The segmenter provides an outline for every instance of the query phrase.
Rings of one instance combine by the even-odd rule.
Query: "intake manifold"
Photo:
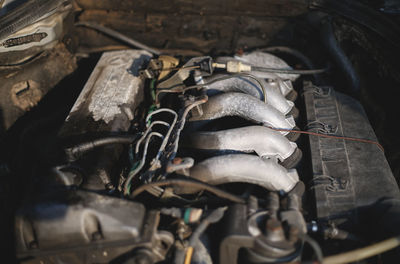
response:
[[[212,152],[227,153],[234,151],[249,153],[255,152],[259,156],[263,158],[277,158],[285,168],[290,168],[296,165],[301,158],[301,151],[297,148],[297,144],[289,140],[280,133],[263,126],[250,126],[239,128],[213,132],[198,132],[192,133],[185,138],[183,142],[183,146],[196,149],[205,150]]]
[[[214,96],[209,98],[208,102],[202,105],[202,114],[197,116],[193,116],[189,121],[211,120],[229,116],[238,116],[247,120],[264,125],[287,130],[286,131],[279,132],[285,135],[289,134],[290,130],[295,127],[295,122],[293,116],[286,116],[282,113],[272,106],[265,103],[250,95],[239,93],[226,93]]]
[[[240,182],[258,185],[270,191],[280,191],[289,192],[296,184],[299,180],[297,172],[295,169],[287,170],[272,159],[264,159],[254,155],[244,154],[232,154],[230,155],[218,156],[207,159],[201,162],[184,172],[185,175],[190,177],[207,183],[213,185],[232,183],[240,183]],[[193,193],[200,190],[185,188],[178,191],[182,193]]]

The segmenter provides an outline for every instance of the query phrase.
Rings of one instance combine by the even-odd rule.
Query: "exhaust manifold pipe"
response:
[[[302,157],[301,150],[297,148],[297,144],[289,140],[280,133],[263,126],[248,126],[250,127],[245,127],[213,132],[199,132],[193,133],[184,139],[183,144],[186,147],[204,150],[225,152],[232,151],[237,151],[249,153],[254,152],[259,156],[263,158],[276,158],[280,161],[282,166],[289,168],[294,167]]]
[[[299,178],[296,170],[294,169],[287,170],[272,159],[263,159],[255,155],[243,154],[232,154],[230,155],[219,156],[207,159],[201,162],[184,172],[185,175],[198,180],[214,185],[230,183],[240,183],[240,182],[258,185],[270,191],[281,191],[288,192],[292,190],[299,180]],[[194,193],[200,190],[184,188],[179,190],[180,193]]]
[[[189,121],[211,120],[229,116],[238,116],[247,120],[267,126],[289,130],[293,129],[295,126],[295,122],[292,116],[287,117],[272,106],[264,103],[250,95],[239,93],[226,93],[210,97],[209,101],[202,105],[202,114],[199,116],[193,116]],[[290,131],[282,131],[281,134],[285,135],[289,134]]]

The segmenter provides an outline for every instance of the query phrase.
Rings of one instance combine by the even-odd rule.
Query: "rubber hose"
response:
[[[270,46],[272,47],[267,47],[260,50],[263,51],[273,53],[282,53],[287,54],[299,60],[309,69],[315,69],[315,66],[311,60],[305,55],[301,52],[293,48],[284,46]],[[322,82],[320,77],[318,74],[314,74],[313,76],[317,84],[321,83]]]
[[[350,93],[357,95],[360,91],[360,82],[357,74],[351,62],[342,49],[336,39],[332,25],[331,19],[328,19],[324,21],[323,20],[321,30],[321,35],[323,42],[337,65],[339,66],[347,81],[350,89]]]

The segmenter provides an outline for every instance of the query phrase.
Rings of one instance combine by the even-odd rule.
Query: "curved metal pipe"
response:
[[[295,169],[287,170],[272,159],[263,159],[255,155],[243,154],[236,154],[232,155],[218,156],[203,161],[197,164],[189,170],[189,177],[214,185],[230,183],[246,183],[255,184],[265,188],[270,191],[283,191],[288,192],[293,189],[299,180],[297,172]],[[187,190],[184,191],[189,194],[198,191],[196,190]]]
[[[209,85],[205,86],[207,93],[209,96],[217,94],[221,92],[240,92],[251,95],[262,100],[264,99],[263,92],[261,88],[256,82],[247,77],[236,76],[229,79],[218,81]],[[266,91],[266,103],[274,107],[281,112],[286,115],[291,111],[294,106],[294,103],[288,100],[275,88],[270,85],[262,79],[260,79]],[[221,75],[214,75],[207,79],[206,83],[213,80],[221,77]]]
[[[228,116],[238,116],[240,117],[256,123],[260,123],[266,126],[291,130],[295,127],[295,122],[292,116],[287,117],[272,106],[262,102],[250,95],[239,93],[226,93],[210,97],[208,102],[202,105],[202,110],[203,114],[200,116],[195,116],[190,119],[190,121],[211,120]],[[290,131],[281,131],[282,135],[287,135]]]
[[[213,132],[198,132],[190,134],[184,141],[183,144],[188,147],[205,150],[232,150],[250,153],[255,152],[261,157],[275,157],[282,161],[290,157],[297,150],[297,144],[288,140],[287,138],[280,133],[272,130],[266,127],[258,126],[248,126],[250,127],[245,127]]]

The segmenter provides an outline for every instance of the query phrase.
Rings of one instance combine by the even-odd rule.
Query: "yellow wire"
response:
[[[323,264],[342,264],[354,262],[362,260],[382,253],[390,250],[400,245],[400,235],[369,246],[344,253],[338,254],[333,256],[329,256],[323,259]]]
[[[194,251],[193,247],[188,247],[187,251],[186,252],[185,261],[184,259],[184,264],[190,264],[191,262],[192,255],[193,253],[193,249]]]
[[[181,67],[177,67],[167,68],[159,69],[159,71],[170,71],[175,70],[190,69],[197,69],[201,67],[199,66],[183,66]]]

